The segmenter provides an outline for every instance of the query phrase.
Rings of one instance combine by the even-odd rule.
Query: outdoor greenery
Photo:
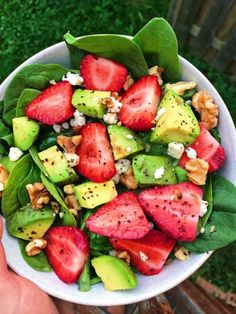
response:
[[[62,40],[63,35],[69,31],[76,36],[87,34],[104,33],[117,33],[134,35],[147,21],[156,16],[166,17],[170,0],[128,0],[124,1],[116,0],[68,0],[64,1],[58,0],[31,0],[27,1],[19,0],[0,1],[0,62],[1,66],[0,75],[0,82],[20,64],[35,53],[49,46]],[[210,280],[224,290],[229,290],[236,291],[236,274],[235,264],[236,256],[236,243],[213,254],[209,261],[199,270],[199,274]],[[187,51],[184,50],[179,52],[202,71],[214,85],[225,101],[235,121],[236,121],[236,90],[227,76],[220,73],[212,68],[205,62],[194,57]]]

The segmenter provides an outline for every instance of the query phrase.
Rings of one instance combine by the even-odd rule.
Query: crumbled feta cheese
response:
[[[141,260],[144,262],[146,262],[149,258],[144,252],[140,251],[139,250],[139,255]]]
[[[60,212],[59,215],[60,218],[63,218],[64,214],[63,212]]]
[[[133,139],[133,135],[131,134],[127,134],[126,137],[128,139]]]
[[[191,147],[187,147],[185,150],[186,153],[188,158],[192,159],[197,157],[197,155],[196,151],[192,148]]]
[[[164,166],[160,166],[162,167],[156,169],[154,173],[154,177],[155,179],[159,179],[163,177],[165,170]]]
[[[214,225],[209,228],[209,233],[213,233],[215,230],[215,226]]]
[[[118,121],[118,117],[116,113],[109,113],[111,112],[107,113],[104,115],[103,114],[103,119],[105,123],[110,124],[116,124]]]
[[[67,74],[62,77],[62,81],[68,81],[71,85],[75,86],[78,85],[82,85],[82,84],[84,81],[82,77],[78,73],[74,73],[68,72]]]
[[[1,193],[4,189],[4,184],[2,183],[0,183],[0,191]]]
[[[54,123],[53,128],[56,133],[60,133],[61,132],[62,126],[58,124],[55,124]]]
[[[130,160],[126,159],[121,159],[117,161],[115,165],[116,167],[117,173],[120,174],[125,173],[131,165],[131,164]]]
[[[74,167],[79,164],[79,156],[77,154],[65,152],[64,155],[70,167]]]
[[[166,109],[164,108],[160,108],[157,113],[156,117],[155,118],[155,122],[157,122],[160,118],[166,111]]]
[[[112,251],[109,251],[109,255],[115,257],[117,254],[118,253],[114,250],[110,250]]]
[[[112,177],[112,181],[113,180],[115,184],[119,184],[120,179],[120,175],[117,173]]]
[[[168,148],[167,153],[168,155],[174,157],[172,158],[180,159],[184,151],[184,145],[182,143],[172,142],[168,144]]]
[[[200,232],[202,235],[205,231],[205,228],[203,226],[200,230]]]
[[[62,122],[62,127],[65,129],[69,129],[70,127],[69,123],[68,122],[64,122],[63,124]]]
[[[126,150],[127,152],[131,152],[132,151],[132,147],[128,146],[127,148],[126,146]]]
[[[109,107],[108,109],[108,113],[118,113],[120,110],[122,106],[122,103],[120,102],[116,99],[114,97],[110,96],[111,97],[108,97],[111,101],[113,105],[114,106]]]
[[[154,131],[155,129],[155,127],[151,128],[151,131]]]
[[[48,82],[52,85],[55,85],[56,83],[56,81],[55,80],[51,80]]]
[[[201,202],[200,211],[200,215],[199,213],[200,217],[202,217],[206,214],[208,205],[208,202],[203,200]]]
[[[9,152],[9,156],[8,154],[10,160],[12,161],[16,161],[21,158],[21,157],[23,154],[23,153],[19,148],[15,147],[11,147]]]
[[[53,214],[53,217],[57,216],[56,215],[55,211]]]
[[[190,106],[191,106],[192,102],[191,100],[188,100],[184,103],[186,104]]]
[[[74,119],[73,117],[70,121],[70,125],[73,127],[80,126],[82,126],[86,124],[86,118],[85,118],[83,113],[78,110],[75,110],[74,115]]]
[[[149,152],[151,149],[151,145],[149,144],[145,144],[145,152]]]

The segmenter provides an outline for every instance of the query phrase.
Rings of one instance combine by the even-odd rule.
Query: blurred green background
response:
[[[156,16],[167,17],[170,0],[128,0],[124,1],[116,0],[103,0],[99,1],[93,0],[31,0],[27,1],[17,0],[10,0],[8,1],[0,1],[0,82],[16,67],[28,58],[37,52],[49,46],[62,40],[62,36],[68,31],[77,36],[85,34],[102,33],[117,33],[134,35],[147,21]],[[198,273],[202,275],[225,291],[236,291],[236,243],[215,253],[206,264],[202,267]],[[181,54],[196,66],[206,75],[220,93],[228,107],[235,121],[236,121],[236,90],[233,83],[227,76],[220,73],[211,67],[205,62],[192,56],[187,50],[180,51]]]

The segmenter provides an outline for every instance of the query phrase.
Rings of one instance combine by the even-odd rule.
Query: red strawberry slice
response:
[[[80,65],[80,73],[84,80],[84,86],[86,89],[103,91],[107,91],[118,92],[123,86],[126,80],[128,73],[127,69],[123,65],[111,60],[110,60],[90,54],[86,54],[82,59]]]
[[[123,125],[127,127],[136,131],[145,131],[151,129],[155,123],[155,119],[158,105],[160,101],[161,89],[158,80],[155,76],[145,76],[134,83],[124,94],[121,99],[122,106],[119,113],[119,117]]]
[[[97,123],[89,123],[80,129],[80,134],[82,135],[82,139],[76,153],[80,156],[79,164],[75,168],[79,173],[94,182],[104,182],[112,178],[116,173],[116,169],[114,160],[108,138],[106,128],[103,124]]]
[[[63,226],[57,226],[49,229],[44,237],[47,241],[47,245],[45,251],[50,263],[54,270],[57,276],[64,282],[69,284],[75,282],[79,277],[83,270],[85,262],[88,258],[89,252],[89,241],[87,235],[81,230],[75,227]]]
[[[184,182],[174,185],[159,187],[155,187],[141,192],[138,198],[146,214],[150,217],[160,230],[175,239],[182,241],[192,241],[196,238],[201,202],[203,193],[201,188],[192,183]]]
[[[98,210],[95,214],[91,215],[86,222],[86,227],[91,231],[99,234],[104,236],[113,237],[121,239],[137,239],[143,237],[150,229],[150,225],[146,218],[142,209],[139,203],[136,195],[132,192],[125,192],[120,194],[111,201],[100,208]]]
[[[132,266],[133,264],[139,272],[145,275],[151,275],[158,274],[161,270],[168,256],[172,250],[174,246],[176,241],[165,234],[159,231],[155,230],[150,230],[143,238],[135,240],[128,240],[111,238],[110,242],[116,251],[126,251],[130,257]]]
[[[29,103],[25,109],[25,115],[29,118],[34,119],[43,123],[44,124],[49,125],[58,124],[62,123],[72,117],[74,112],[74,108],[71,103],[73,91],[72,87],[69,82],[63,81],[50,86],[43,91],[35,98]]]
[[[225,158],[225,154],[224,149],[216,140],[206,128],[200,123],[200,133],[193,144],[189,145],[189,147],[193,148],[196,152],[197,153],[197,157],[202,159],[209,163],[209,168],[208,172],[213,172],[217,170],[223,165]],[[179,166],[184,168],[186,163],[189,159],[186,153],[184,153],[181,158],[179,162]]]

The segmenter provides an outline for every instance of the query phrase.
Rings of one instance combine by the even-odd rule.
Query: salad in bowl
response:
[[[217,93],[205,77],[185,60],[179,58],[177,43],[173,30],[164,19],[154,18],[132,38],[121,35],[92,35],[76,38],[68,33],[64,36],[65,43],[59,44],[24,65],[9,79],[1,104],[0,167],[1,208],[6,228],[3,238],[9,265],[19,273],[33,280],[48,293],[75,302],[98,305],[130,303],[147,298],[171,288],[187,277],[207,259],[210,254],[203,254],[227,245],[236,239],[235,229],[236,221],[236,188],[228,179],[235,181],[228,164],[236,155],[234,150],[228,157],[229,144],[226,139],[226,129],[222,128],[222,117],[226,117],[231,128],[233,125],[226,108],[219,105],[215,97]],[[12,244],[17,252],[17,260],[22,255],[20,266],[12,258]],[[217,170],[226,168],[226,178],[217,174]],[[232,127],[231,141],[235,141],[235,132]],[[57,291],[58,287],[62,287],[62,295]],[[101,299],[92,299],[95,294]],[[221,124],[218,131],[218,118]],[[78,293],[74,283],[78,284]]]

